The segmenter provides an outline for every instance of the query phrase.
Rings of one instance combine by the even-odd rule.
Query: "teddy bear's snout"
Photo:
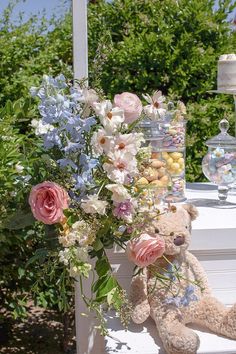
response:
[[[180,246],[184,244],[185,243],[185,239],[184,236],[176,236],[174,240],[175,241],[173,241],[176,246]]]

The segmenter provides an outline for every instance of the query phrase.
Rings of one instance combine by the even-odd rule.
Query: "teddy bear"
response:
[[[190,204],[182,204],[173,209],[174,211],[161,214],[157,220],[153,221],[151,227],[154,228],[154,234],[164,239],[165,247],[164,255],[156,259],[154,263],[142,269],[132,279],[130,291],[130,299],[133,306],[132,319],[137,324],[143,323],[150,315],[155,322],[161,340],[166,353],[171,354],[196,354],[199,347],[200,341],[198,335],[191,329],[185,326],[189,323],[194,323],[203,326],[216,333],[232,339],[236,339],[236,305],[228,309],[214,297],[208,284],[207,275],[198,260],[187,250],[191,239],[191,222],[199,215],[196,207]]]

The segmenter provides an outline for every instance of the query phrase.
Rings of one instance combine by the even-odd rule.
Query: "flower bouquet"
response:
[[[50,179],[32,187],[29,198],[32,213],[37,220],[55,229],[58,236],[58,260],[63,263],[71,277],[80,282],[81,294],[89,309],[94,310],[101,320],[102,334],[106,333],[101,307],[103,303],[115,307],[125,325],[128,321],[130,309],[126,295],[113,274],[106,250],[116,244],[125,249],[128,241],[128,255],[138,267],[146,266],[162,256],[164,248],[162,240],[152,234],[144,233],[140,236],[140,228],[147,224],[160,213],[158,208],[159,200],[150,199],[149,192],[135,184],[139,177],[139,167],[144,157],[149,158],[151,153],[150,148],[142,147],[143,135],[133,129],[142,118],[143,107],[140,99],[134,94],[125,92],[114,96],[114,103],[101,97],[92,89],[70,86],[62,75],[55,78],[44,76],[41,86],[32,88],[30,93],[39,99],[39,111],[42,119],[32,121],[32,126],[42,142],[44,150],[45,169],[50,167]],[[83,293],[83,279],[88,277],[90,273],[95,273],[92,289],[93,296],[89,300]],[[163,114],[163,108],[159,113]]]

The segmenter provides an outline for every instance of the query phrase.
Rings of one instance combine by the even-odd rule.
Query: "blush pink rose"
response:
[[[53,224],[58,223],[62,221],[64,217],[63,210],[64,209],[68,208],[69,197],[66,191],[58,184],[53,182],[45,181],[33,187],[31,190],[29,198],[29,202],[33,214],[36,219],[43,222],[45,224]]]
[[[165,244],[163,240],[159,237],[155,235],[151,235],[146,233],[142,233],[139,237],[129,241],[126,250],[128,258],[134,263],[138,266],[142,268],[154,263],[155,261],[163,255],[165,248]]]
[[[142,110],[142,104],[138,96],[132,93],[126,92],[121,93],[123,94],[119,94],[115,95],[114,100],[114,105],[124,110],[124,115],[125,119],[124,122],[129,124],[133,122],[139,118],[141,114]]]

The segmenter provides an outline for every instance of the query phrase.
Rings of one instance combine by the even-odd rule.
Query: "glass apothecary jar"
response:
[[[185,148],[186,125],[186,121],[182,120],[178,121],[173,120],[169,122],[160,122],[159,125],[159,130],[160,132],[163,136],[163,149],[165,148],[175,150],[177,151],[182,149]]]
[[[208,147],[208,152],[203,159],[202,164],[202,169],[204,174],[208,179],[210,181],[218,185],[218,197],[221,203],[227,199],[227,194],[229,189],[229,185],[235,182],[236,178],[236,138],[235,138],[227,133],[229,127],[229,123],[225,118],[219,122],[220,134],[208,140],[206,144]]]
[[[157,205],[164,198],[171,185],[171,179],[168,171],[167,164],[166,160],[162,158],[162,145],[163,137],[159,130],[158,122],[147,120],[143,120],[139,125],[139,129],[143,132],[145,141],[142,147],[147,149],[147,155],[143,154],[142,162],[139,165],[139,177],[136,182],[136,186],[143,189],[145,195],[148,195],[149,199],[152,199]]]
[[[164,122],[160,123],[160,132],[163,136],[162,147],[162,155],[167,164],[167,170],[170,176],[171,180],[171,187],[165,197],[164,201],[174,203],[178,202],[182,202],[186,200],[185,193],[185,187],[186,183],[185,178],[185,160],[186,148],[185,144],[186,130],[186,121],[182,119],[178,121],[172,120],[169,122]]]

